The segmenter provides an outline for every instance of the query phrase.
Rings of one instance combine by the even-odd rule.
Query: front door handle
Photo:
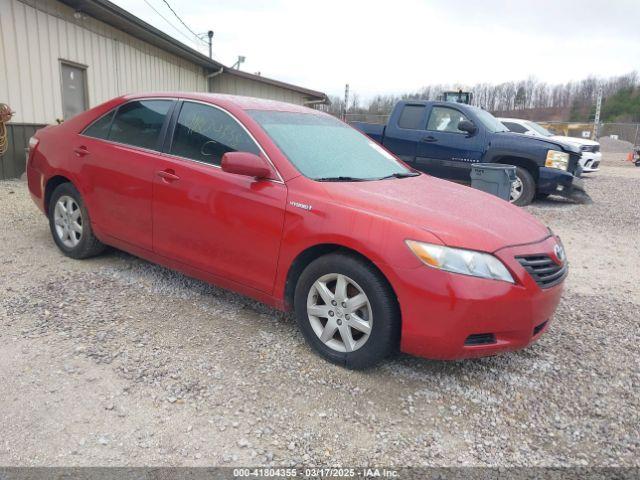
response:
[[[429,135],[430,136],[426,136],[421,139],[421,142],[425,142],[427,143],[436,142],[438,139],[436,137]]]
[[[172,169],[167,169],[165,170],[156,172],[158,173],[156,174],[166,182],[169,183],[176,181],[177,181],[181,178],[177,175],[176,175],[174,170]]]
[[[86,147],[87,146],[82,146],[78,147],[73,150],[78,157],[83,157],[90,154],[88,153],[90,153]]]

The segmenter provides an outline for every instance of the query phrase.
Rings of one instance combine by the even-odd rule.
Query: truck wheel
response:
[[[400,315],[395,296],[389,285],[379,272],[364,260],[345,253],[333,253],[321,257],[310,263],[300,276],[296,285],[294,303],[297,322],[306,340],[315,351],[329,361],[351,369],[362,369],[370,367],[397,350],[400,334]]]
[[[105,245],[98,240],[93,233],[88,212],[77,189],[70,183],[63,183],[53,191],[49,205],[49,220],[51,233],[56,244],[66,256],[77,259],[82,259],[97,255],[105,249]]]
[[[535,195],[536,186],[532,175],[525,169],[521,167],[516,167],[516,181],[512,183],[510,198],[510,202],[518,206],[525,206],[531,203]]]

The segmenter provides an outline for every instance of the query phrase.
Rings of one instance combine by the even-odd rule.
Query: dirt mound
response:
[[[630,142],[613,138],[609,136],[605,136],[607,137],[602,137],[598,140],[601,146],[601,151],[605,152],[622,153],[630,152],[632,150],[633,144]]]

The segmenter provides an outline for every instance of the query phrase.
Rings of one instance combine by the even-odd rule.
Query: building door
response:
[[[84,68],[64,63],[61,64],[62,82],[62,90],[63,118],[66,120],[86,110],[87,108],[86,81],[85,77],[86,69]]]

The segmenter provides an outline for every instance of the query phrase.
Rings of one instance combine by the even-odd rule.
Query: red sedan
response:
[[[106,244],[253,298],[280,309],[292,309],[308,343],[327,360],[352,368],[365,368],[397,350],[434,359],[453,359],[490,355],[527,346],[544,332],[560,299],[567,266],[561,240],[529,214],[501,200],[481,192],[418,173],[354,129],[324,113],[294,105],[242,97],[193,93],[165,94],[119,97],[58,125],[41,129],[30,141],[27,182],[34,201],[48,217],[53,240],[65,255],[78,259],[100,254]]]

